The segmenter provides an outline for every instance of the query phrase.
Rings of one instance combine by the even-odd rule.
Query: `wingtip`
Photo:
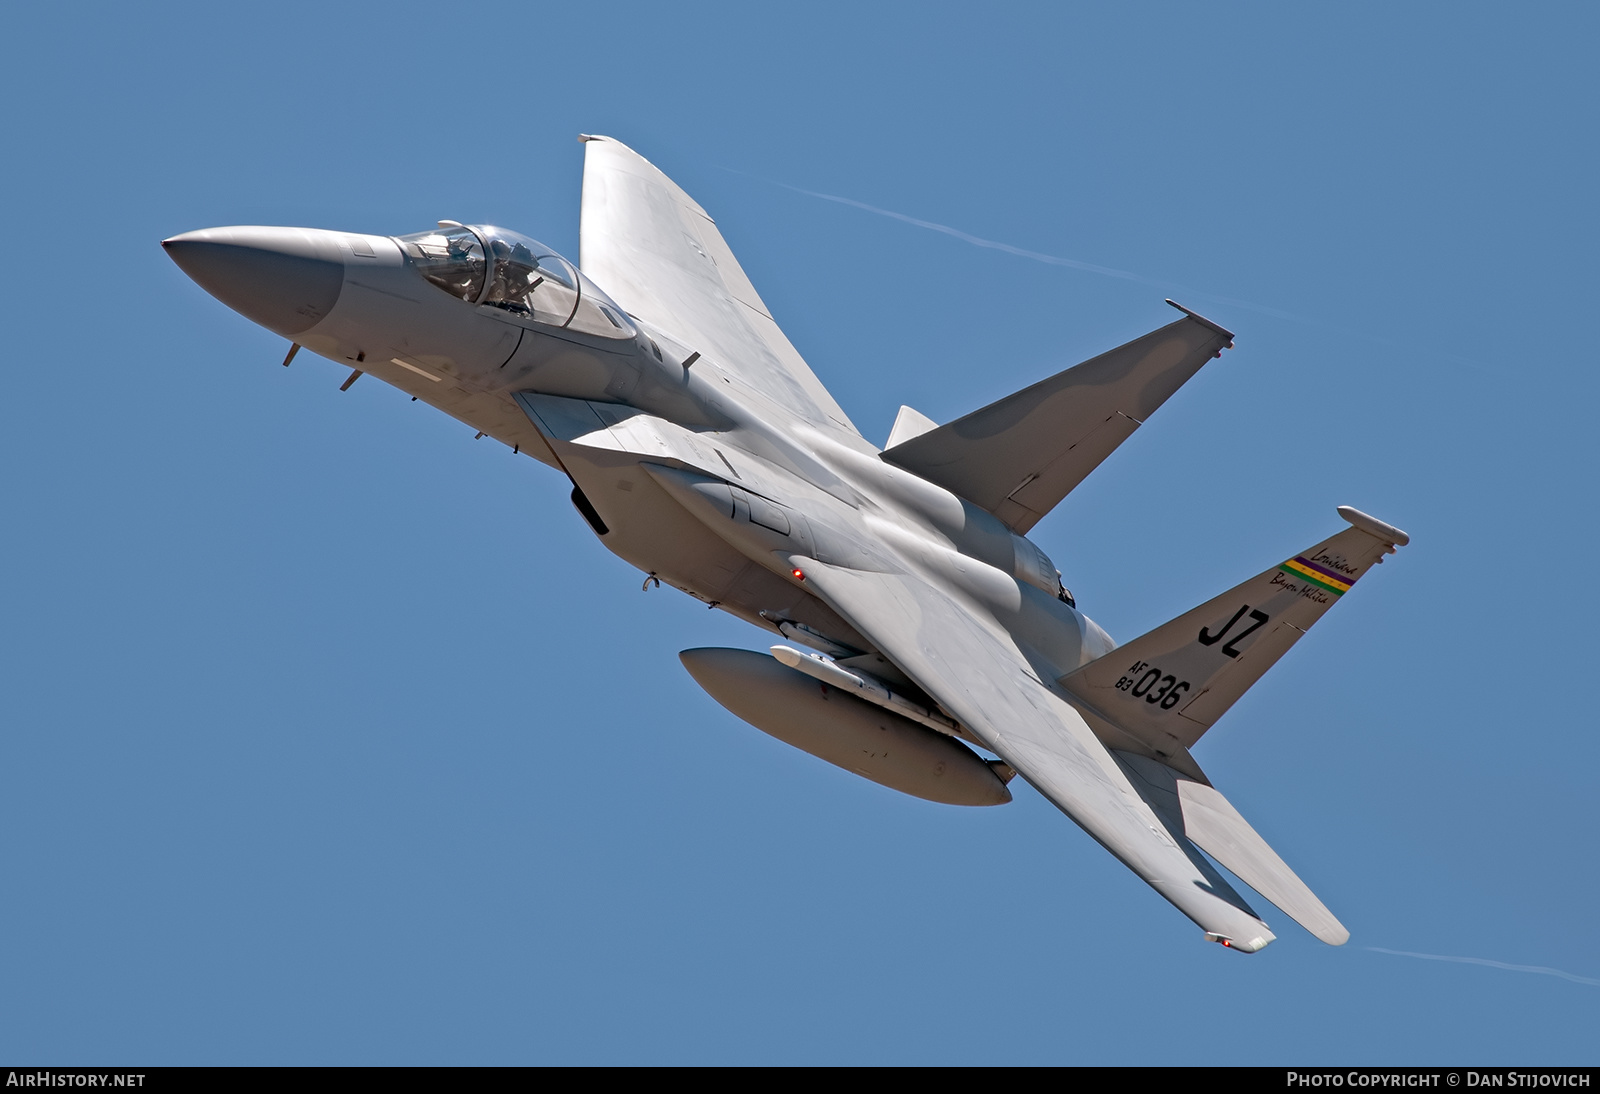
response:
[[[1204,936],[1206,941],[1218,943],[1227,948],[1246,953],[1253,953],[1258,952],[1275,940],[1276,936],[1262,925],[1261,933],[1249,939],[1241,940],[1215,932],[1207,931]]]
[[[1228,348],[1231,348],[1235,336],[1232,332],[1218,324],[1170,298],[1166,298],[1165,303],[1182,312],[1198,322],[1220,334],[1228,340]]]

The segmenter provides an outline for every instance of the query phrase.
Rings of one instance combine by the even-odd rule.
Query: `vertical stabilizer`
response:
[[[882,458],[946,488],[992,513],[1018,533],[1025,533],[1070,492],[1209,360],[1232,345],[1232,333],[1178,305],[1186,317],[942,426],[901,438],[899,421]]]
[[[1347,506],[1337,511],[1351,526],[1061,679],[1062,686],[1094,714],[1150,747],[1158,757],[1174,756],[1195,743],[1290,647],[1382,557],[1410,540],[1404,532]]]

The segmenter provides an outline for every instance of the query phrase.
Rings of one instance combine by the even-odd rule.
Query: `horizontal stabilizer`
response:
[[[1026,533],[1210,359],[1232,344],[1232,333],[1190,312],[1184,318],[945,425],[908,437],[899,420],[883,458],[955,493],[991,512],[1018,533]]]
[[[1410,539],[1401,531],[1346,506],[1338,511],[1352,526],[1062,678],[1061,685],[1095,715],[1152,749],[1157,757],[1178,759],[1374,564]]]
[[[1215,787],[1195,781],[1154,760],[1132,754],[1115,753],[1135,788],[1167,823],[1319,939],[1331,945],[1341,945],[1349,939],[1349,932]]]

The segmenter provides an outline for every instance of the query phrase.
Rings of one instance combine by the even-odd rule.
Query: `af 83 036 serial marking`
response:
[[[1126,675],[1119,678],[1116,685],[1117,690],[1128,693],[1135,698],[1143,698],[1145,702],[1158,706],[1161,710],[1168,710],[1176,706],[1190,689],[1188,681],[1179,681],[1173,674],[1164,674],[1160,668],[1149,666],[1146,662],[1140,661],[1133,664]]]

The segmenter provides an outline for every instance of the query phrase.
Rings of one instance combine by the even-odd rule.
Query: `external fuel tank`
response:
[[[699,648],[680,652],[680,659],[697,682],[725,708],[766,733],[822,759],[885,786],[919,798],[954,805],[1000,805],[1012,800],[1006,784],[991,766],[963,744],[781,664],[769,655],[741,649]]]

